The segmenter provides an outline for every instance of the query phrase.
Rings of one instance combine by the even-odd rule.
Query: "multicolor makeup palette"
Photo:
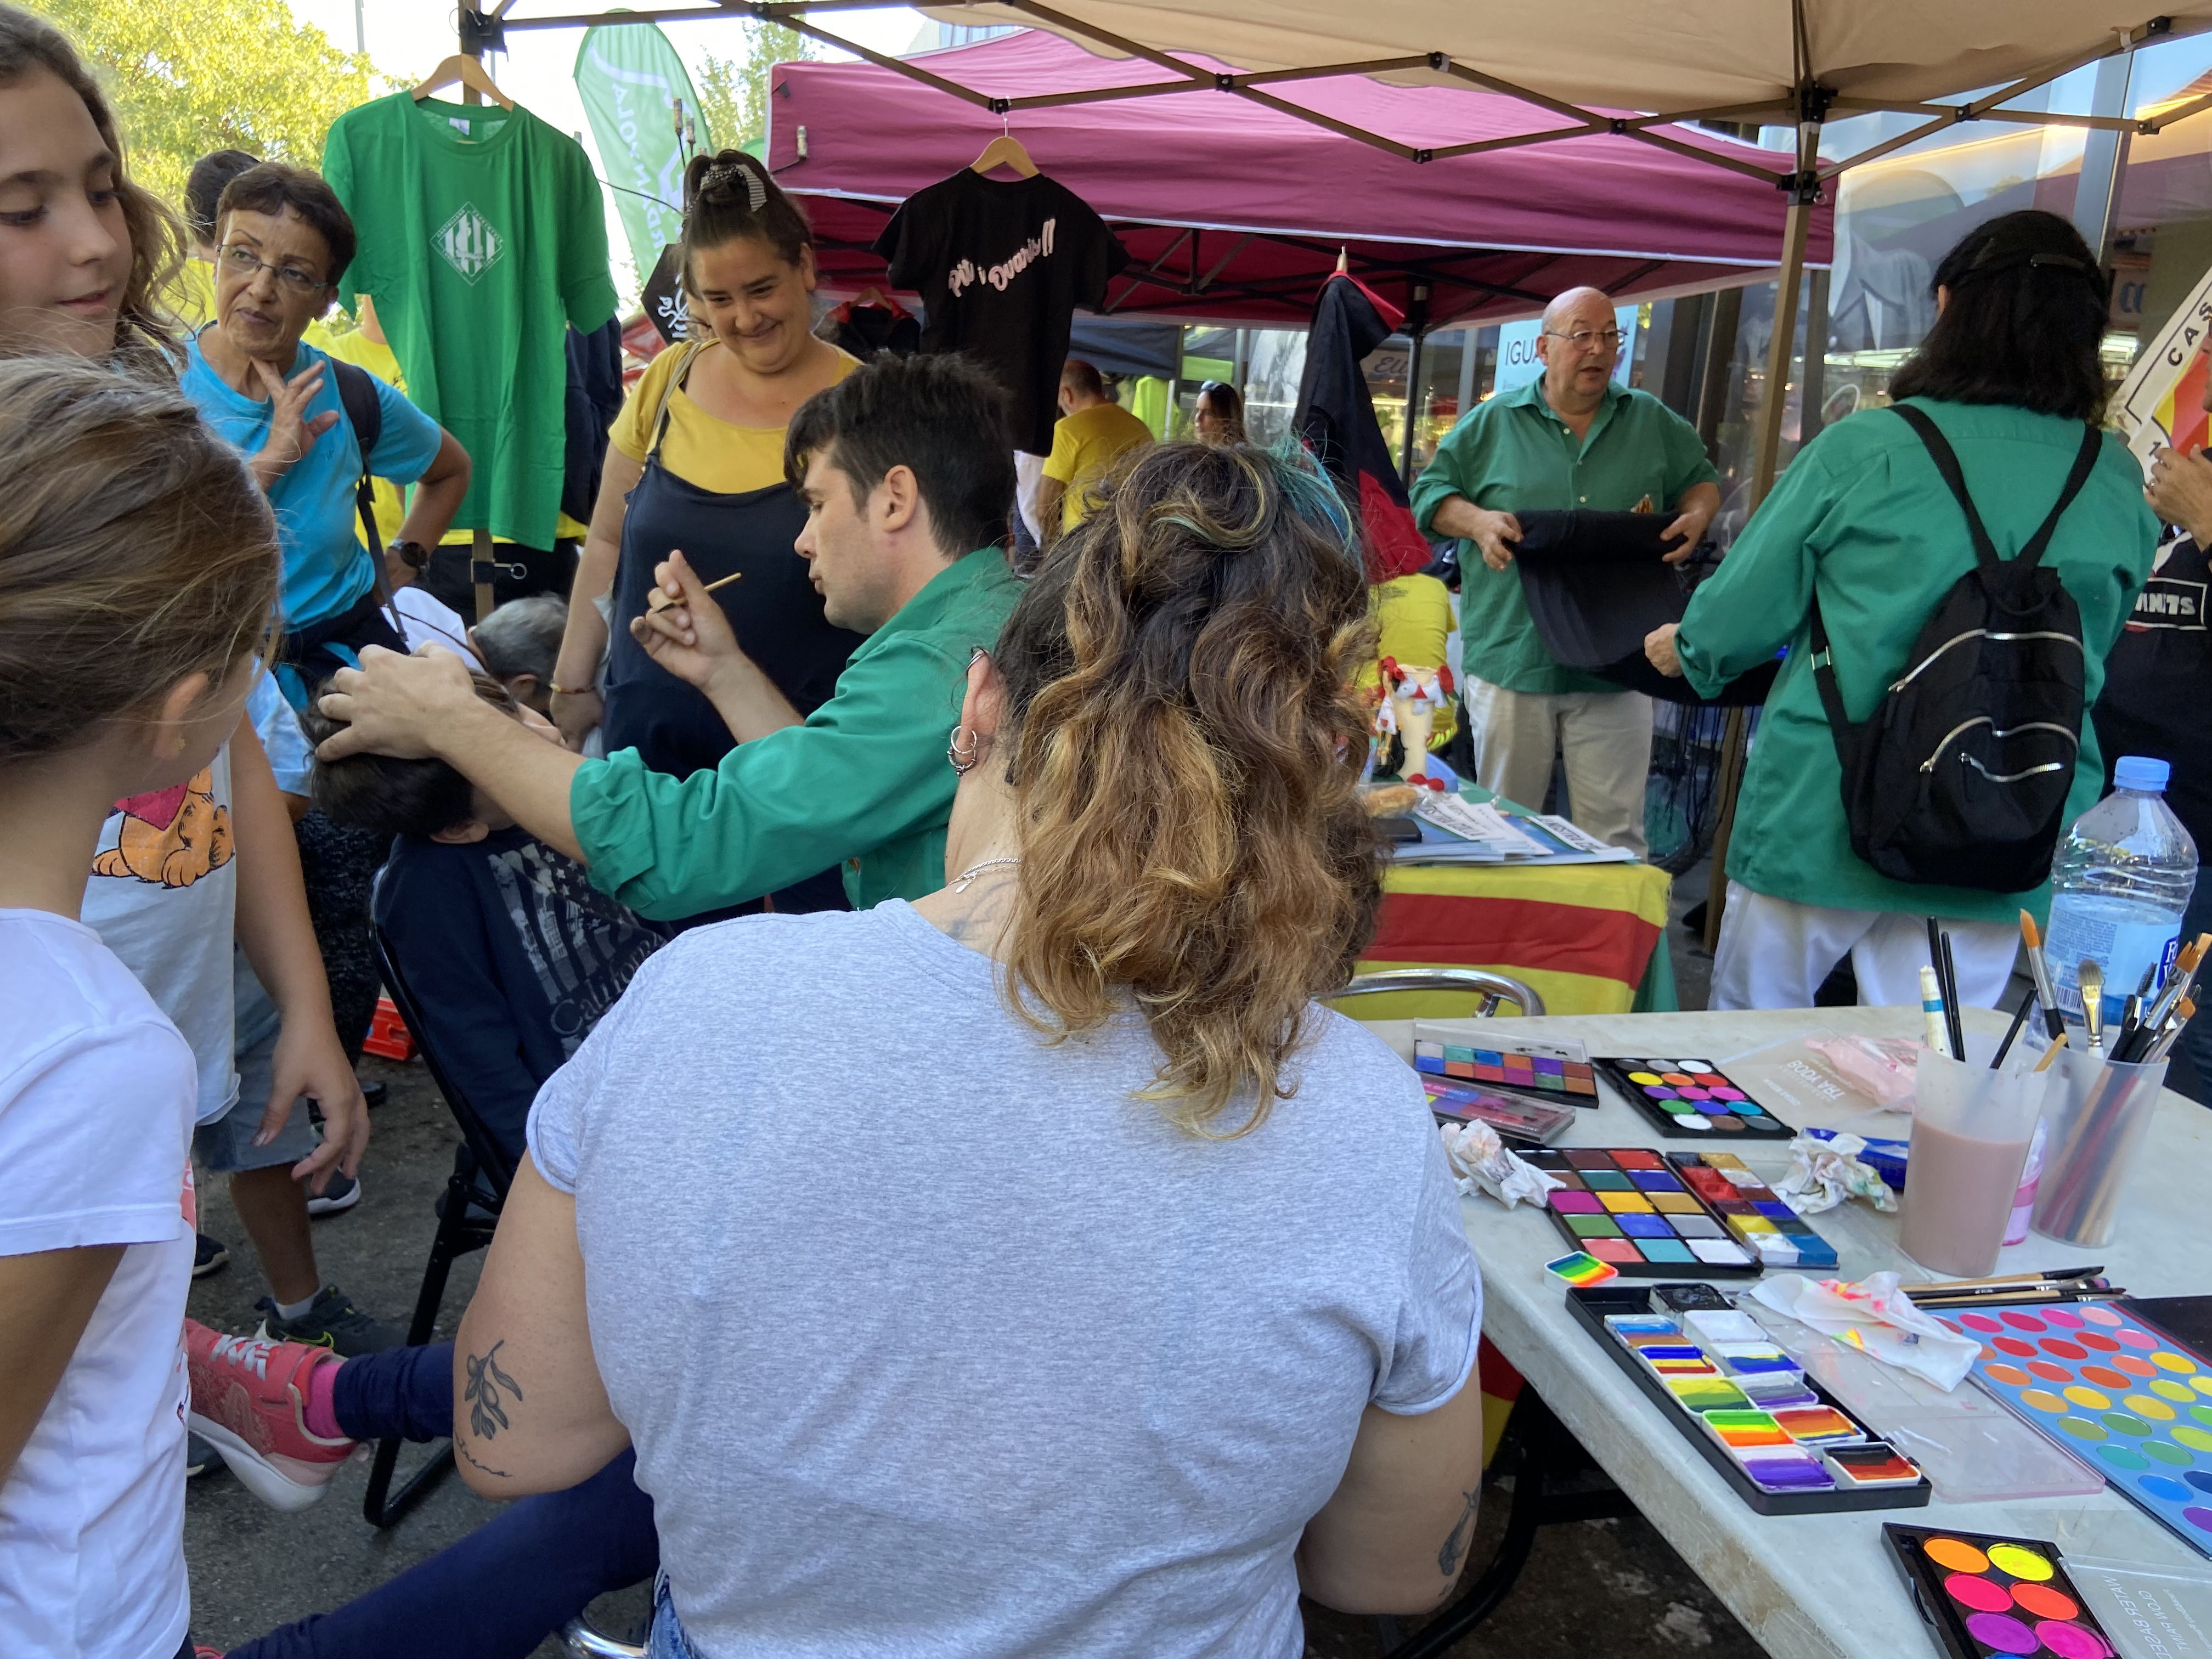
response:
[[[1953,1328],[1984,1344],[1972,1371],[1978,1382],[2049,1438],[2100,1470],[2113,1486],[2203,1554],[2212,1557],[2212,1364],[2107,1302],[1981,1310],[1942,1316]]]
[[[1763,1271],[1757,1255],[1729,1237],[1722,1221],[1658,1153],[1644,1148],[1547,1148],[1522,1155],[1562,1184],[1547,1194],[1547,1212],[1571,1243],[1631,1277],[1753,1276]]]
[[[1414,1066],[1422,1073],[1557,1096],[1590,1107],[1598,1104],[1597,1082],[1583,1043],[1561,1044],[1486,1036],[1477,1042],[1417,1024],[1413,1032]]]
[[[1731,1152],[1668,1154],[1667,1160],[1694,1193],[1715,1210],[1732,1237],[1768,1266],[1827,1270],[1838,1267],[1838,1254],[1784,1200]]]
[[[1706,1060],[1686,1058],[1600,1058],[1591,1063],[1661,1133],[1676,1139],[1723,1139],[1737,1137],[1788,1139],[1796,1132],[1765,1110],[1741,1086]]]
[[[1480,1085],[1461,1084],[1437,1076],[1425,1076],[1421,1081],[1431,1110],[1438,1119],[1461,1122],[1480,1121],[1492,1127],[1504,1140],[1527,1146],[1542,1145],[1557,1139],[1577,1118],[1573,1106],[1522,1096],[1508,1095]]]
[[[1950,1659],[2027,1659],[2028,1656],[2052,1656],[2056,1659],[2113,1659],[2118,1651],[2064,1571],[2059,1550],[2046,1541],[1884,1524],[1884,1539],[1923,1618]]]
[[[1790,1514],[1925,1504],[1932,1491],[1918,1468],[1811,1383],[1748,1316],[1726,1310],[1677,1312],[1644,1287],[1618,1283],[1568,1291],[1567,1305],[1640,1388],[1752,1508],[1762,1513]],[[1748,1327],[1761,1340],[1717,1340],[1706,1333],[1741,1339]]]

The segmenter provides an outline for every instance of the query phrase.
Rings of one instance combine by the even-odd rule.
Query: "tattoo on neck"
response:
[[[517,1382],[495,1364],[495,1355],[503,1345],[502,1339],[482,1356],[468,1355],[465,1361],[467,1377],[464,1398],[471,1407],[471,1425],[474,1433],[486,1441],[495,1437],[499,1429],[512,1427],[501,1390],[509,1391],[518,1404],[524,1397]]]
[[[1473,1531],[1479,1505],[1480,1488],[1464,1492],[1465,1506],[1462,1515],[1440,1548],[1437,1558],[1440,1572],[1448,1578],[1456,1577],[1473,1539]]]

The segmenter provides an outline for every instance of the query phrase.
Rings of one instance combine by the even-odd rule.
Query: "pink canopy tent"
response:
[[[1079,193],[1117,228],[1134,262],[1109,291],[1108,313],[1133,319],[1303,326],[1341,247],[1354,273],[1428,329],[1533,314],[1557,291],[1586,283],[1622,299],[1662,297],[1774,278],[1789,201],[1774,182],[1607,134],[1443,157],[1417,165],[1305,119],[1202,90],[1021,110],[1010,124],[1040,167]],[[848,292],[884,278],[869,246],[905,197],[974,161],[1002,119],[911,76],[861,62],[800,62],[773,70],[769,162],[786,187],[802,194],[820,236],[829,285]],[[1427,149],[1535,135],[1557,124],[1528,103],[1462,87],[1397,86],[1350,74],[1302,84],[1300,100],[1314,113]],[[1030,31],[910,59],[915,70],[994,99],[1170,83],[1152,64],[1099,58],[1056,34]],[[1712,136],[1684,139],[1737,164],[1768,163],[1777,177],[1790,160]],[[1832,210],[1820,206],[1809,231],[1808,259],[1826,263],[1833,239]]]

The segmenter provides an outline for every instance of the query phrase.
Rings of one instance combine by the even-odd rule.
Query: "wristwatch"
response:
[[[431,549],[412,540],[395,539],[387,544],[387,551],[397,554],[409,568],[418,572],[423,570],[430,561],[432,555]]]

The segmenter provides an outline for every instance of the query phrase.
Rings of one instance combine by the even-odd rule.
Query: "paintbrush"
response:
[[[2021,933],[2031,975],[2044,1015],[2046,1037],[2055,1042],[2064,1031],[2064,1023],[2053,989],[2043,953],[2039,930],[2031,913],[2023,908],[2019,914]]]
[[[2123,1286],[2051,1293],[2039,1292],[2019,1297],[2010,1304],[2018,1306],[2045,1305],[2115,1299],[2128,1294]],[[1913,1301],[1916,1309],[1930,1310],[1971,1305],[1969,1300],[1962,1298],[1956,1301]]]
[[[1964,1063],[1966,1055],[1961,1010],[1953,952],[1948,933],[1939,933],[1941,973],[1948,1038],[1954,1058]]]
[[[1981,1285],[1930,1292],[1905,1293],[1917,1304],[1936,1301],[1953,1302],[2008,1300],[2020,1294],[2036,1294],[2075,1291],[2090,1292],[2106,1289],[2104,1280],[2093,1275],[2088,1279],[2035,1279],[2016,1284]]]
[[[1899,1291],[1909,1296],[1923,1293],[1953,1293],[1978,1287],[2009,1285],[2045,1281],[2071,1283],[2094,1277],[2105,1272],[2102,1263],[2073,1269],[2023,1271],[2013,1273],[1960,1279],[1902,1285],[1897,1287]]]
[[[2177,958],[2175,972],[2152,1002],[2145,1023],[2162,1030],[2168,1016],[2189,991],[2209,949],[2212,951],[2212,933],[2205,933],[2181,949]]]
[[[2014,1042],[2023,1027],[2029,1011],[2036,1000],[2032,987],[2031,991],[2021,997],[2003,1038],[1993,1056],[1990,1069],[1995,1070],[2001,1066]]]
[[[2102,1048],[2104,975],[2100,965],[2093,959],[2082,958],[2077,965],[2077,981],[2083,1005],[2087,1048],[2093,1054]]]
[[[2039,1073],[2047,1069],[2053,1064],[2060,1052],[2068,1045],[2069,1034],[2063,1027],[2055,1036],[2033,1070]]]
[[[670,606],[685,602],[682,599],[669,595],[663,585],[656,584],[651,591],[647,603],[648,612],[657,612]],[[702,591],[702,594],[714,592],[720,588],[741,580],[744,572],[737,572],[706,585]]]

